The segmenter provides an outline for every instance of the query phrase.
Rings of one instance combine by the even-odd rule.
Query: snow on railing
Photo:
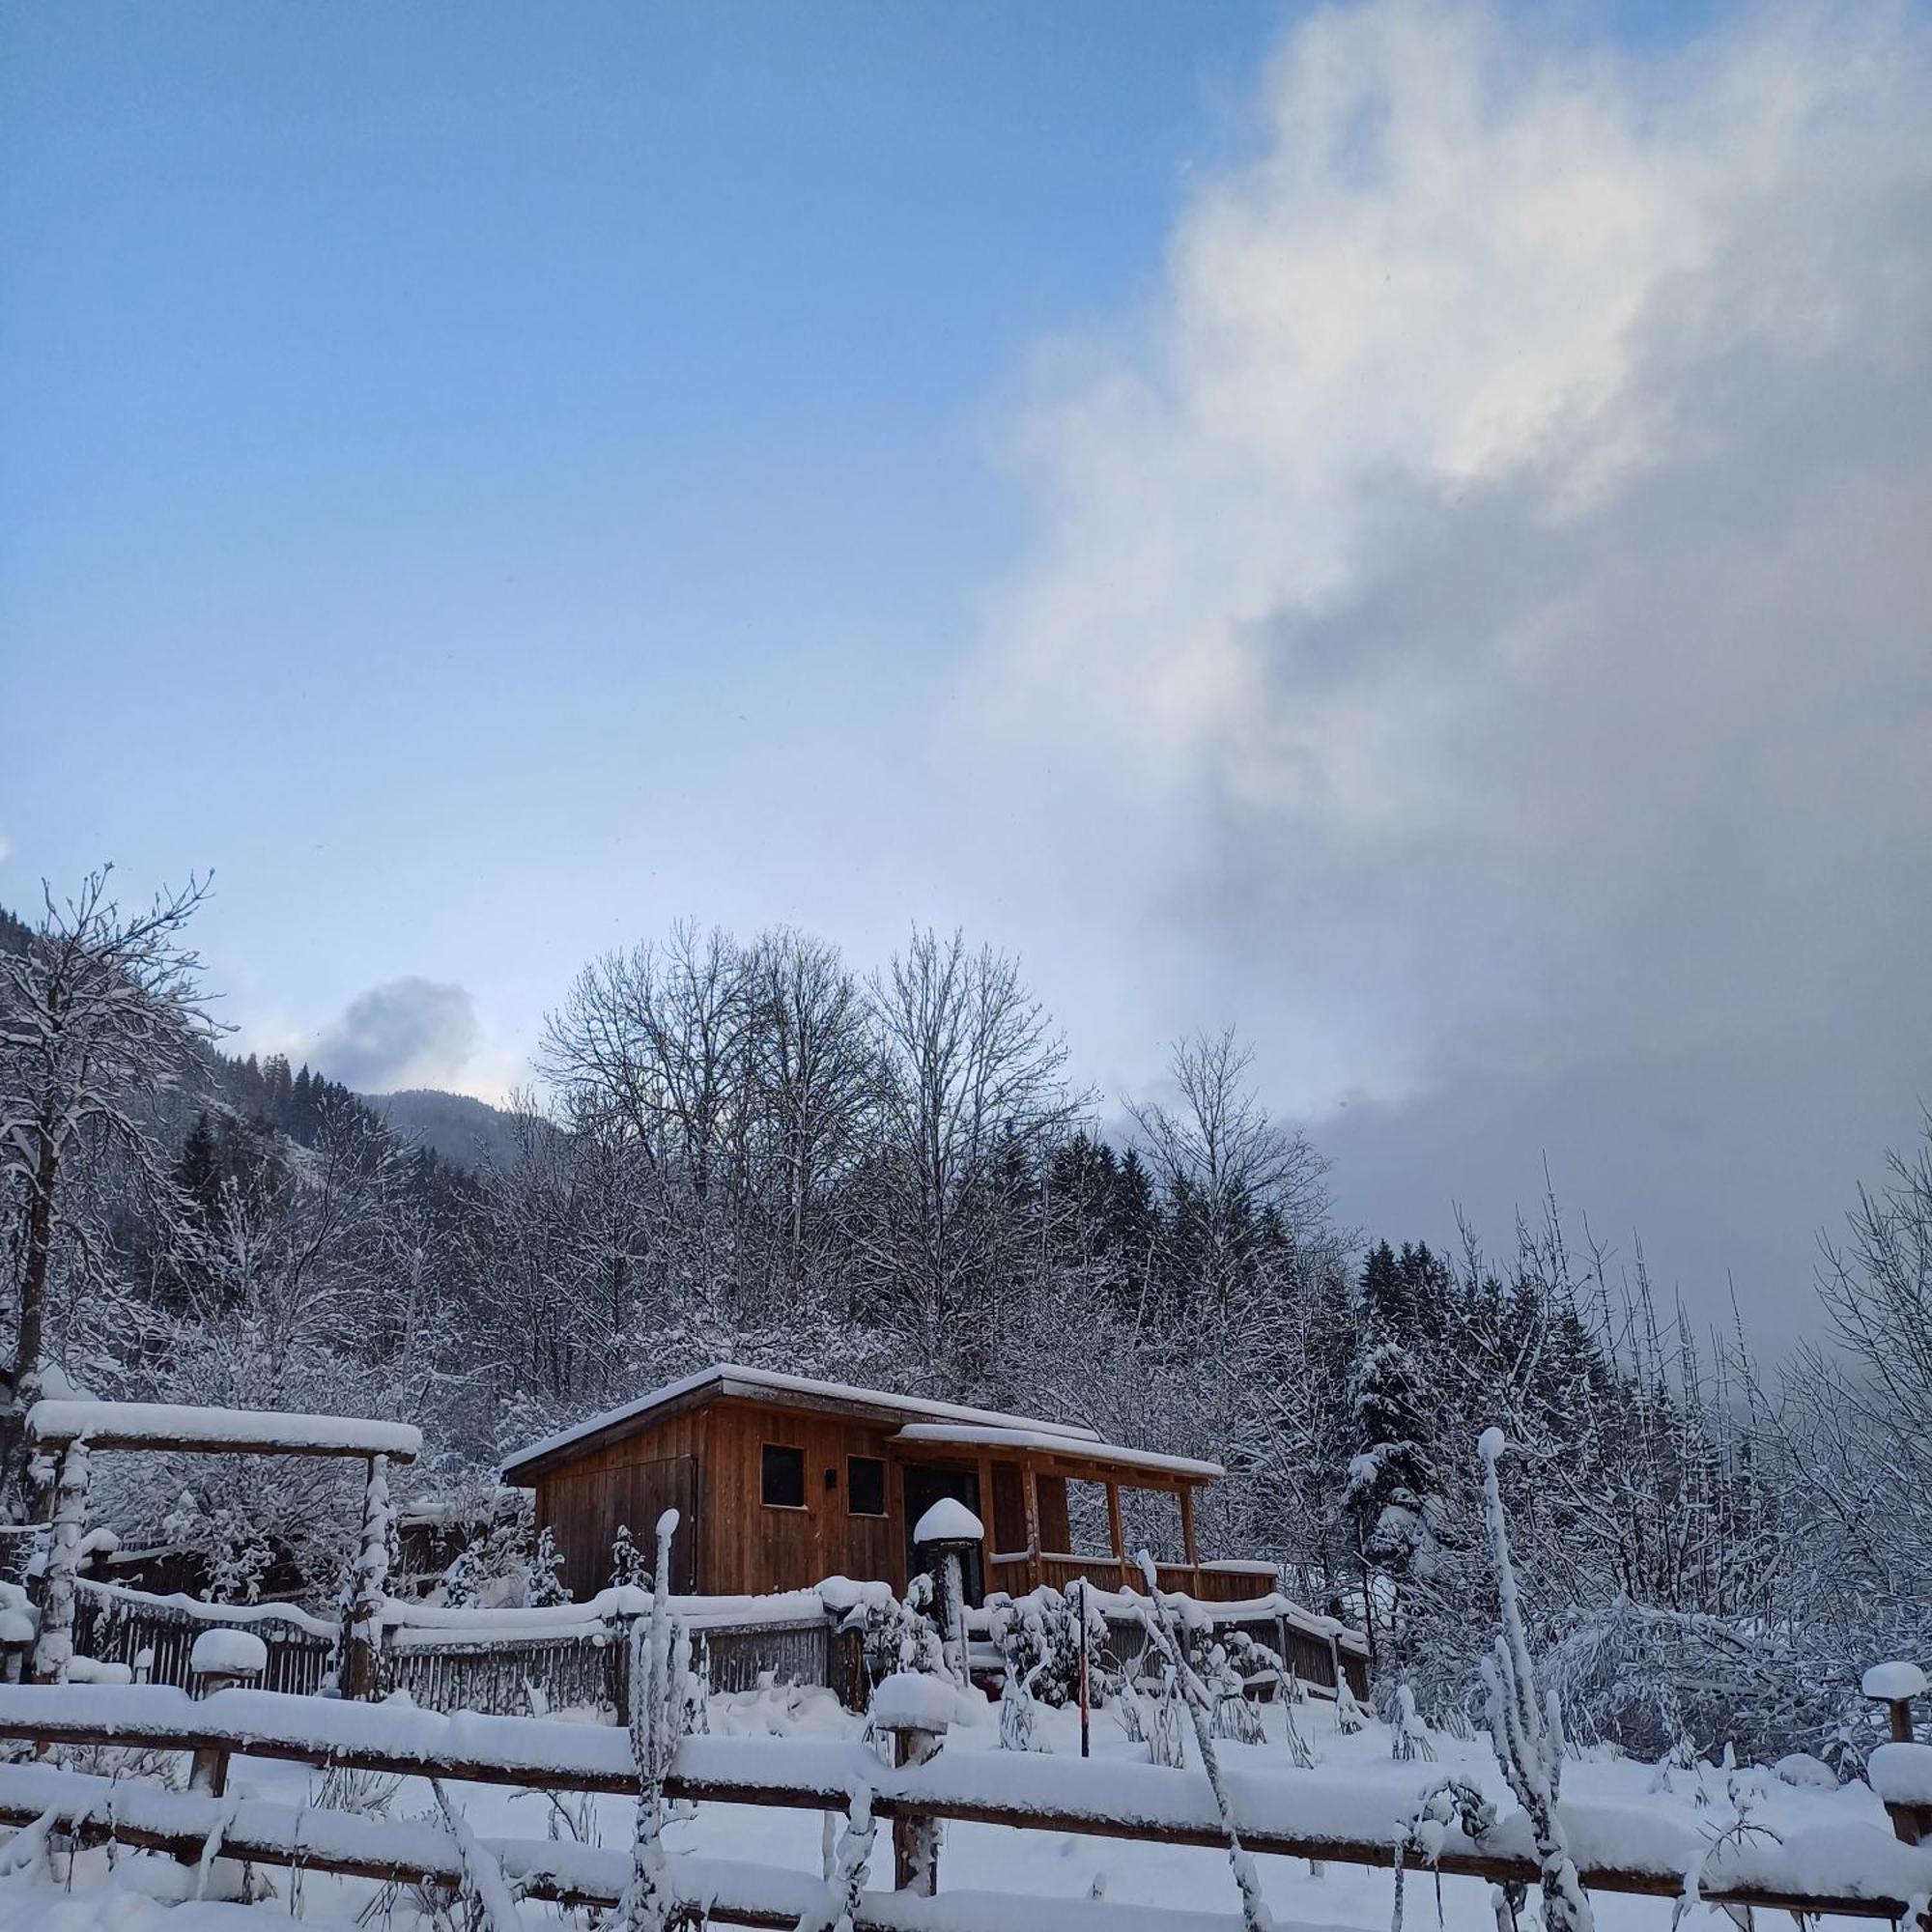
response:
[[[1223,1846],[1231,1819],[1248,1851],[1390,1868],[1405,1855],[1420,1806],[1439,1780],[1437,1768],[1417,1761],[1325,1767],[1318,1778],[1285,1765],[1224,1765],[1220,1800],[1204,1772],[1122,1760],[938,1748],[890,1767],[862,1740],[692,1736],[677,1745],[662,1789],[668,1800],[845,1811],[859,1792],[879,1818],[953,1820],[1181,1845]],[[0,1688],[0,1735],[43,1744],[113,1745],[155,1750],[240,1750],[261,1758],[550,1790],[633,1793],[638,1779],[629,1738],[619,1729],[516,1718],[486,1718],[229,1689],[198,1701],[172,1690],[64,1686]],[[1820,1793],[1808,1815],[1773,1833],[1710,1839],[1700,1821],[1665,1805],[1563,1799],[1562,1817],[1584,1887],[1675,1898],[1692,1872],[1703,1903],[1893,1918],[1932,1890],[1932,1847],[1906,1844]],[[337,1869],[444,1869],[450,1844],[418,1847],[391,1834],[350,1845],[351,1821],[312,1809],[298,1842],[243,1804],[223,1831],[228,1855]],[[1472,1827],[1443,1822],[1432,1861],[1445,1874],[1531,1883],[1540,1869],[1529,1820],[1516,1809]],[[64,1827],[80,1826],[101,1798],[100,1781],[37,1765],[0,1766],[0,1820],[23,1824],[51,1811]],[[211,1820],[181,1797],[124,1781],[112,1816],[124,1839],[147,1830],[192,1849]],[[613,1852],[609,1865],[575,1865],[564,1889],[535,1894],[611,1904],[630,1861]],[[950,1907],[947,1923],[976,1928],[1011,1922]],[[943,1714],[923,1706],[912,1715],[938,1746]],[[893,1922],[894,1911],[874,1892],[864,1903],[874,1923]],[[692,1873],[680,1857],[668,1868],[681,1896]]]

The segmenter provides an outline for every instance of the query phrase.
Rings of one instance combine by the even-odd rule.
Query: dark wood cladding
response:
[[[680,1520],[672,1540],[672,1590],[686,1594],[704,1588],[699,1551],[704,1532],[703,1484],[704,1443],[710,1418],[705,1410],[694,1410],[657,1420],[629,1437],[610,1441],[536,1479],[536,1512],[539,1524],[550,1526],[563,1558],[563,1578],[574,1599],[587,1599],[611,1581],[611,1548],[619,1524],[628,1526],[636,1543],[651,1562],[657,1522],[666,1508],[677,1508]]]
[[[790,1406],[753,1404],[726,1397],[709,1407],[707,1492],[713,1503],[706,1520],[703,1567],[712,1590],[754,1594],[804,1587],[831,1576],[889,1581],[897,1593],[905,1587],[902,1470],[887,1444],[895,1428]],[[804,1505],[800,1508],[768,1507],[760,1498],[761,1450],[767,1442],[799,1449],[804,1459]],[[855,1455],[886,1463],[887,1514],[883,1517],[851,1515],[845,1461]]]

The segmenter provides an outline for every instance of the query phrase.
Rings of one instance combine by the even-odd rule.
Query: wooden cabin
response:
[[[1141,1581],[1126,1560],[1151,1514],[1167,1518],[1169,1536],[1151,1541],[1163,1588],[1223,1603],[1264,1595],[1275,1586],[1272,1565],[1202,1561],[1195,1542],[1194,1492],[1225,1473],[1218,1464],[1110,1444],[1089,1428],[719,1364],[527,1447],[505,1463],[504,1482],[535,1490],[536,1523],[552,1528],[573,1596],[585,1599],[610,1581],[612,1541],[623,1524],[647,1552],[662,1511],[675,1507],[681,1520],[672,1544],[672,1590],[706,1595],[756,1594],[809,1587],[831,1576],[887,1581],[900,1594],[916,1566],[911,1529],[935,1500],[954,1496],[973,1510],[987,1532],[967,1587],[976,1603],[989,1588],[1016,1593],[1084,1576],[1104,1588]]]

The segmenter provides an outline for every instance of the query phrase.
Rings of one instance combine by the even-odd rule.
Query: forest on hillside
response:
[[[1470,1230],[1454,1251],[1335,1224],[1319,1148],[1267,1109],[1232,1031],[1176,1042],[1160,1098],[1089,1094],[1011,956],[926,930],[871,971],[789,928],[743,938],[688,924],[587,963],[547,1019],[538,1093],[519,1097],[507,1140],[468,1170],[409,1143],[325,1070],[224,1054],[190,937],[200,888],[123,905],[102,874],[29,921],[0,915],[0,1090],[9,1507],[29,1506],[17,1417],[38,1390],[373,1414],[419,1422],[431,1450],[409,1479],[415,1499],[488,1522],[497,1463],[510,1448],[714,1360],[728,1358],[1082,1421],[1126,1441],[1225,1463],[1200,1512],[1205,1548],[1278,1561],[1293,1594],[1368,1626],[1384,1685],[1406,1678],[1429,1715],[1461,1722],[1494,1609],[1481,1541],[1476,1437],[1499,1426],[1517,1447],[1504,1477],[1533,1630],[1575,1729],[1654,1755],[1691,1743],[1857,1754],[1868,1734],[1856,1685],[1864,1662],[1932,1652],[1925,1481],[1932,1402],[1932,1143],[1905,1154],[1857,1202],[1819,1272],[1821,1347],[1776,1366],[1753,1362],[1741,1333],[1700,1339],[1653,1289],[1640,1254],[1626,1266],[1570,1232],[1553,1200],[1490,1249]],[[242,1600],[286,1582],[320,1600],[338,1590],[354,1519],[312,1466],[103,1459],[100,1508],[122,1539],[195,1552],[215,1594]],[[1110,1140],[1096,1123],[1114,1099],[1128,1129]]]

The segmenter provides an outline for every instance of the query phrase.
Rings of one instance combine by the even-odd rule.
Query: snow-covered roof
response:
[[[949,1423],[913,1423],[902,1428],[894,1439],[906,1442],[999,1447],[1088,1457],[1093,1460],[1183,1477],[1211,1480],[1225,1476],[1224,1466],[1211,1462],[1114,1445],[1090,1435],[1084,1442],[1069,1439],[1065,1434],[1040,1430],[1033,1426],[954,1424]]]
[[[362,1418],[152,1403],[125,1403],[71,1399],[43,1399],[31,1406],[27,1419],[28,1437],[41,1443],[61,1444],[83,1440],[95,1448],[128,1447],[216,1452],[357,1456],[386,1455],[401,1461],[412,1460],[421,1450],[421,1432],[413,1426]]]
[[[505,1478],[553,1454],[640,1420],[662,1407],[709,1394],[780,1399],[800,1406],[820,1404],[874,1412],[881,1420],[909,1416],[959,1425],[1009,1429],[1049,1438],[1055,1446],[1072,1451],[1081,1444],[1099,1445],[1103,1439],[1089,1428],[726,1363],[714,1365],[653,1391],[632,1403],[603,1412],[521,1449],[504,1462]]]

